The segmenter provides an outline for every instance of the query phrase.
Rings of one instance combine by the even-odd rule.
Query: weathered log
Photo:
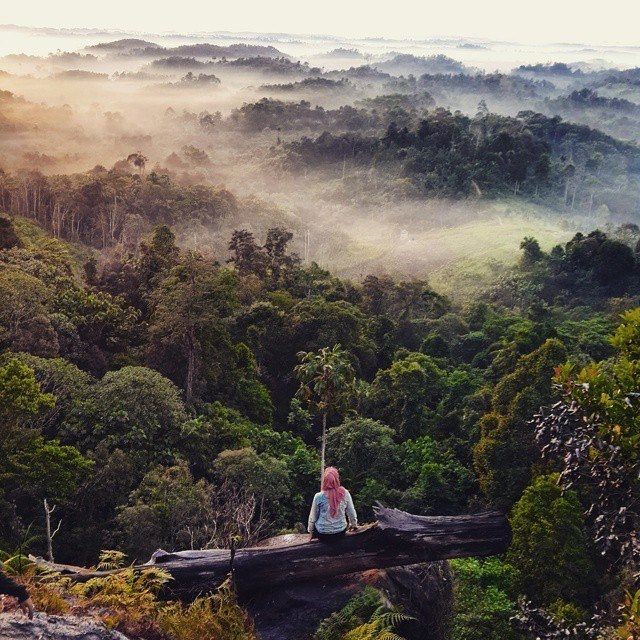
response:
[[[274,544],[237,550],[233,559],[229,549],[178,552],[174,553],[156,552],[150,561],[139,569],[155,565],[167,571],[173,579],[168,586],[172,595],[188,598],[213,590],[226,578],[232,568],[236,589],[243,595],[265,587],[319,580],[368,570],[410,565],[458,557],[497,555],[505,551],[510,541],[510,530],[505,516],[498,512],[485,512],[473,515],[453,516],[418,516],[397,510],[380,507],[376,509],[377,522],[345,536],[342,540],[329,544],[316,541],[310,542],[306,536],[283,536],[284,540]],[[77,581],[86,581],[91,578],[107,575],[111,572],[73,571],[67,568],[62,573]]]

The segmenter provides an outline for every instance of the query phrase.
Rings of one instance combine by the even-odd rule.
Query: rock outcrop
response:
[[[119,632],[107,629],[101,622],[90,618],[82,618],[70,615],[58,616],[37,613],[32,621],[20,613],[5,613],[0,615],[0,640],[129,640]]]
[[[415,619],[401,628],[402,636],[410,640],[445,640],[450,618],[452,598],[452,579],[447,561],[381,570],[372,570],[321,582],[304,583],[286,587],[267,589],[253,594],[242,603],[254,618],[257,630],[262,640],[299,640],[311,637],[322,620],[341,608],[367,585],[378,588],[391,604],[397,606]]]

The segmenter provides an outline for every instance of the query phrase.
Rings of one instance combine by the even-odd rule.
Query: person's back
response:
[[[341,486],[338,472],[334,467],[329,467],[324,471],[322,490],[315,495],[312,504],[308,524],[308,532],[312,534],[312,538],[316,537],[322,541],[330,541],[342,537],[346,532],[348,526],[357,527],[357,516],[351,495],[345,488]]]

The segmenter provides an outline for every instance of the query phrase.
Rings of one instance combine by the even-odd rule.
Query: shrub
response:
[[[526,490],[512,511],[511,524],[513,535],[512,543],[506,558],[518,571],[517,585],[520,592],[526,594],[535,602],[547,605],[561,599],[569,602],[586,603],[592,591],[595,578],[593,562],[590,556],[582,509],[575,492],[569,491],[563,492],[556,482],[557,476],[540,476]]]
[[[484,560],[469,558],[451,561],[455,579],[454,588],[454,613],[451,640],[515,640],[520,637],[509,621],[516,611],[516,606],[508,594],[512,591],[515,575],[513,567],[495,558]]]
[[[117,521],[124,535],[126,545],[134,557],[141,558],[147,557],[158,548],[173,550],[187,546],[203,546],[210,535],[206,534],[207,522],[212,500],[211,488],[204,480],[194,481],[186,464],[181,463],[171,467],[156,467],[147,473],[138,488],[131,493],[128,506],[122,507],[117,517]]]

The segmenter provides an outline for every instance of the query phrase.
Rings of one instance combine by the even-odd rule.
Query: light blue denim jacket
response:
[[[318,532],[324,534],[332,534],[341,532],[347,528],[347,519],[350,526],[357,526],[357,517],[352,498],[349,491],[345,490],[345,496],[339,505],[336,517],[332,517],[330,513],[330,507],[328,499],[322,491],[315,494],[312,504],[308,522],[308,532],[313,533],[314,525]]]

